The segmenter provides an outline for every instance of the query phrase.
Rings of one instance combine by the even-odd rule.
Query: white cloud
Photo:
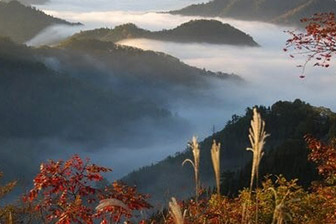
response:
[[[48,27],[42,31],[40,33],[30,40],[25,43],[29,46],[36,46],[34,47],[45,45],[52,45],[56,44],[81,30],[82,26],[78,26],[58,25],[55,25]]]

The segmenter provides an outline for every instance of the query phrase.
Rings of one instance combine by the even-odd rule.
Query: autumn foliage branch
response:
[[[304,32],[298,31],[284,31],[291,36],[287,41],[284,50],[285,52],[294,51],[289,54],[293,59],[297,55],[303,55],[306,59],[304,63],[296,66],[302,68],[304,74],[306,66],[309,62],[313,61],[315,66],[328,67],[330,66],[331,58],[335,55],[336,51],[336,22],[334,13],[317,13],[309,18],[305,18],[301,19],[301,22],[307,24]]]

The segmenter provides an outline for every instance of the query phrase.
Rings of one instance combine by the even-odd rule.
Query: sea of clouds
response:
[[[260,105],[268,106],[279,100],[292,100],[299,98],[314,105],[329,107],[336,112],[336,103],[334,97],[336,93],[336,81],[335,66],[328,69],[308,67],[306,71],[306,78],[300,80],[301,70],[295,66],[302,63],[304,58],[291,59],[282,50],[288,37],[283,31],[294,28],[277,26],[265,23],[249,21],[240,21],[231,19],[215,18],[230,24],[252,36],[262,47],[241,47],[196,43],[184,44],[143,39],[124,40],[119,43],[144,49],[164,52],[181,59],[184,63],[209,70],[238,74],[247,81],[245,85],[234,85],[230,83],[214,81],[210,89],[200,90],[197,98],[189,100],[172,99],[169,106],[170,110],[188,121],[192,127],[188,133],[178,134],[165,140],[164,144],[156,139],[145,139],[152,143],[143,148],[140,144],[137,151],[127,148],[121,148],[117,151],[106,148],[96,153],[86,153],[95,161],[114,168],[115,177],[119,177],[138,167],[156,162],[171,154],[184,149],[187,141],[194,134],[202,138],[210,134],[214,126],[217,131],[223,128],[225,124],[233,114],[244,114],[245,108]],[[204,1],[180,0],[149,1],[145,0],[115,0],[111,1],[103,0],[92,1],[88,0],[52,0],[44,5],[36,5],[47,13],[74,22],[81,22],[85,26],[77,27],[70,27],[58,26],[50,27],[31,40],[28,44],[35,46],[54,43],[82,30],[104,27],[112,27],[126,23],[134,23],[138,26],[152,31],[173,28],[192,19],[199,19],[199,17],[187,17],[154,12],[179,8],[189,4]]]

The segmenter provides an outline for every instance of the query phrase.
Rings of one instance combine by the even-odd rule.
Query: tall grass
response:
[[[254,180],[256,180],[256,186],[258,185],[259,173],[259,167],[261,159],[264,154],[263,149],[264,143],[265,145],[265,139],[270,135],[265,133],[265,122],[261,119],[261,115],[258,113],[256,108],[254,108],[253,111],[253,118],[251,121],[251,126],[249,129],[249,138],[251,145],[251,147],[246,149],[249,151],[252,151],[253,155],[252,167],[251,174],[250,187],[250,191],[252,191]]]
[[[127,211],[129,211],[130,210],[128,206],[123,202],[117,199],[111,198],[107,199],[105,199],[101,200],[96,208],[97,211],[103,210],[104,208],[112,206],[110,207],[119,207],[125,209]]]
[[[190,160],[192,159],[187,159],[183,161],[182,166],[187,162],[191,163],[194,169],[195,185],[195,192],[196,190],[195,199],[197,203],[200,191],[200,185],[199,172],[200,154],[200,150],[198,142],[196,137],[194,135],[190,144],[189,142],[189,145],[192,150],[193,156],[194,161]]]
[[[290,194],[290,190],[288,190],[284,197],[280,200],[276,191],[272,186],[271,188],[269,188],[273,193],[275,200],[275,206],[272,220],[272,224],[284,224],[285,222],[285,217],[288,216],[290,215],[284,211],[285,205],[285,201],[289,194]]]
[[[175,224],[184,224],[184,215],[182,213],[181,209],[179,205],[174,197],[172,197],[171,202],[170,200],[169,205],[170,211],[174,220]]]
[[[253,153],[252,167],[251,172],[251,176],[248,200],[242,205],[242,223],[250,223],[250,217],[251,217],[247,208],[249,207],[249,203],[251,203],[252,192],[255,182],[256,188],[258,188],[259,174],[259,170],[260,162],[264,154],[263,149],[265,143],[265,139],[270,135],[265,132],[265,121],[261,120],[261,116],[255,107],[253,110],[253,116],[250,124],[249,133],[248,137],[251,145],[247,150]],[[196,204],[198,201],[200,189],[199,169],[200,157],[200,151],[199,144],[196,137],[194,136],[189,144],[193,154],[193,161],[190,159],[185,159],[182,164],[183,165],[188,162],[192,165],[194,169],[196,194]],[[220,149],[221,145],[214,140],[212,145],[211,152],[211,157],[215,176],[217,192],[218,196],[220,193]],[[175,198],[168,204],[171,210],[176,224],[183,223],[183,217],[181,212],[177,206]],[[273,224],[281,224],[283,219],[282,218],[281,207],[284,205],[282,200],[279,205],[278,203],[274,212]],[[258,223],[258,193],[256,193],[256,219],[255,223]]]
[[[258,113],[256,108],[253,108],[253,117],[251,121],[251,126],[249,129],[249,137],[248,135],[251,145],[251,147],[246,149],[249,151],[252,151],[253,155],[252,167],[251,171],[250,190],[250,196],[252,193],[253,185],[255,180],[256,184],[256,188],[258,187],[259,175],[259,170],[260,162],[264,154],[263,149],[264,143],[265,145],[265,139],[270,135],[265,133],[265,123],[261,118],[261,117],[260,113]],[[256,223],[258,223],[258,196],[256,192]]]
[[[216,183],[217,194],[219,195],[220,193],[220,148],[221,146],[219,142],[218,145],[214,139],[211,150],[211,154],[212,162],[213,166],[215,175]]]
[[[13,212],[9,211],[8,224],[13,224],[13,220],[12,213]]]

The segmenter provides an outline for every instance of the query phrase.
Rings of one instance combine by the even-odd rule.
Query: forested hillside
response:
[[[174,14],[217,17],[215,16],[224,17],[229,17],[237,19],[250,20],[255,20],[267,22],[272,22],[280,24],[295,25],[300,24],[300,19],[311,16],[317,12],[336,12],[336,5],[335,1],[331,0],[267,0],[263,1],[255,0],[213,0],[207,3],[195,4],[184,8],[180,10],[172,11],[170,13]]]
[[[116,42],[126,39],[143,38],[186,43],[199,42],[204,43],[237,45],[246,46],[258,46],[251,36],[235,28],[228,24],[224,24],[219,21],[213,20],[191,20],[190,22],[184,23],[173,29],[153,32],[139,28],[134,24],[126,24],[117,26],[113,29],[104,28],[88,31],[84,31],[74,35],[73,38],[82,39],[93,39]]]
[[[269,107],[259,107],[258,109],[266,123],[266,132],[272,135],[267,139],[265,147],[266,154],[262,160],[260,174],[261,177],[267,174],[282,174],[287,178],[299,178],[299,183],[308,187],[312,181],[318,178],[315,166],[306,160],[308,152],[304,140],[304,135],[308,133],[323,139],[328,139],[335,136],[336,132],[336,114],[325,108],[314,107],[299,100],[293,102],[280,101]],[[200,176],[201,182],[205,187],[214,185],[213,167],[212,169],[210,150],[214,139],[221,144],[221,162],[223,178],[222,187],[223,193],[231,195],[236,194],[238,190],[248,186],[250,175],[251,164],[248,163],[252,157],[252,153],[245,150],[249,146],[248,133],[252,112],[251,108],[248,107],[244,116],[233,115],[231,120],[227,123],[224,129],[205,139],[200,144],[201,151],[200,160]],[[140,169],[122,179],[129,184],[136,184],[139,190],[150,193],[154,202],[159,203],[169,199],[172,195],[181,199],[192,195],[193,189],[193,172],[192,167],[187,166],[183,167],[181,165],[186,158],[193,158],[190,149],[186,150],[174,156],[171,156],[160,162]]]
[[[49,26],[54,25],[80,25],[79,23],[73,24],[61,19],[55,18],[51,16],[47,15],[41,11],[36,9],[29,6],[24,5],[15,0],[7,2],[0,1],[0,36],[4,37],[8,37],[15,41],[19,43],[23,43],[31,39],[41,31]]]
[[[134,129],[133,123],[145,119],[153,120],[153,125],[163,125],[167,122],[177,124],[178,118],[174,118],[168,110],[149,100],[144,95],[134,98],[132,92],[119,91],[113,87],[107,88],[110,79],[107,74],[96,70],[96,82],[90,83],[86,77],[76,77],[74,65],[73,73],[65,68],[58,70],[53,69],[44,60],[49,60],[36,50],[21,45],[17,45],[6,39],[0,39],[0,63],[1,67],[0,80],[0,105],[1,109],[0,114],[1,124],[0,131],[0,140],[2,147],[0,168],[5,172],[7,178],[20,177],[32,177],[28,174],[35,171],[29,167],[36,165],[34,160],[45,154],[51,153],[46,143],[56,141],[51,145],[65,144],[65,142],[72,144],[80,144],[82,149],[99,148],[112,142],[119,144],[127,139],[127,133]],[[100,84],[105,82],[105,88]],[[45,144],[39,145],[43,140]],[[16,153],[11,153],[14,148]],[[21,157],[16,157],[17,152]],[[112,127],[119,127],[118,130]],[[47,51],[52,54],[52,50]],[[39,151],[38,155],[34,156]]]
[[[65,147],[79,147],[83,150],[97,150],[108,145],[113,148],[122,146],[133,147],[146,136],[153,135],[143,130],[156,128],[168,133],[174,133],[178,130],[182,131],[189,126],[176,115],[172,114],[165,102],[172,97],[187,97],[198,88],[206,88],[209,80],[216,79],[227,81],[242,82],[238,76],[207,71],[186,65],[175,58],[165,54],[128,47],[122,47],[109,42],[104,42],[93,40],[70,40],[56,48],[45,47],[41,48],[31,48],[24,45],[19,45],[3,37],[0,41],[0,63],[1,67],[0,78],[0,107],[3,108],[0,112],[1,125],[0,130],[0,143],[2,147],[0,169],[6,173],[6,178],[11,178],[23,175],[22,179],[30,178],[37,161],[49,153],[59,153],[56,149],[61,145]],[[129,141],[128,133],[137,133],[136,137]],[[21,156],[17,157],[11,152],[14,148]],[[30,155],[37,155],[30,159]]]
[[[99,60],[114,71],[114,75],[119,76],[127,77],[131,79],[137,80],[145,78],[148,84],[155,83],[155,85],[161,84],[165,84],[166,82],[173,83],[177,85],[188,86],[202,86],[207,85],[207,78],[221,79],[226,80],[243,81],[238,75],[219,72],[213,72],[190,66],[182,62],[177,58],[161,52],[147,51],[136,48],[114,44],[113,42],[90,39],[82,39],[70,38],[59,45],[58,48],[67,50],[81,54],[89,55]]]

